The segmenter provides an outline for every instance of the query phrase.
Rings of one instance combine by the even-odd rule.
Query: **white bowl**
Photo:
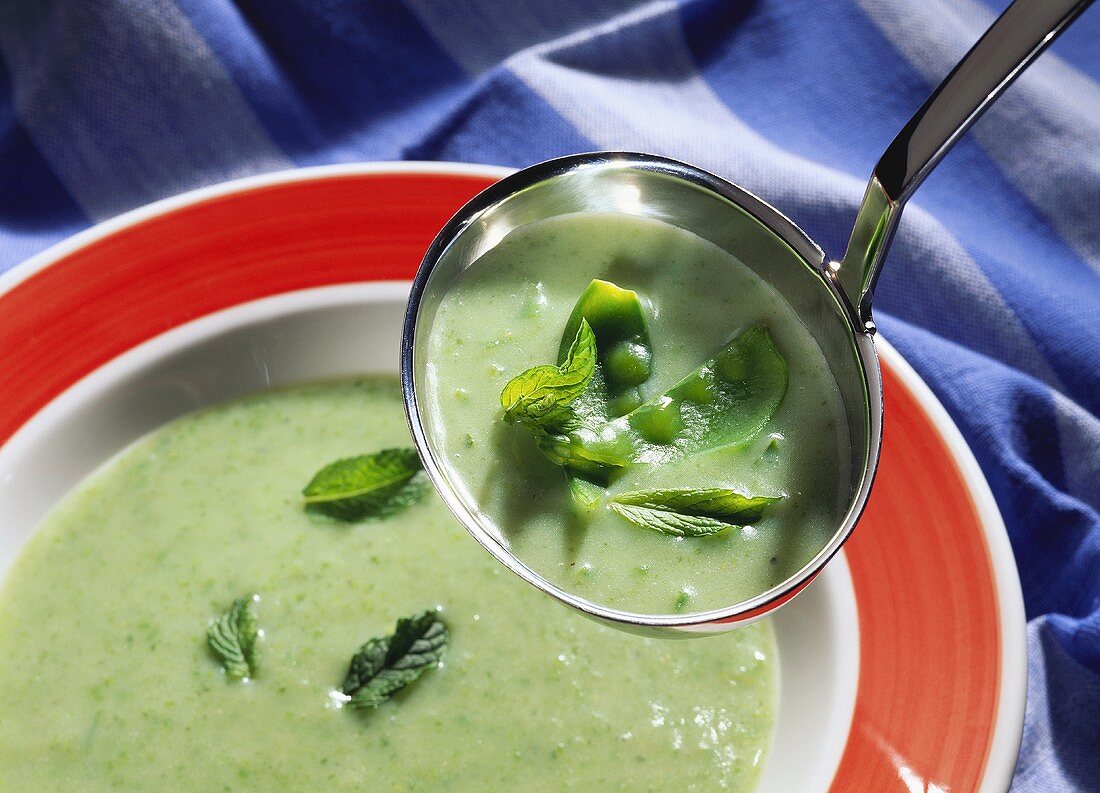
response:
[[[903,550],[886,519],[871,504],[869,520],[858,528],[849,547],[798,597],[772,618],[779,646],[780,686],[777,726],[758,792],[778,793],[880,788],[885,779],[905,790],[961,789],[956,779],[973,780],[972,789],[1003,790],[1010,780],[1022,726],[1025,668],[1022,599],[1003,525],[977,465],[941,406],[893,349],[883,344],[889,410],[891,389],[904,398],[891,418],[908,444],[917,432],[955,468],[936,475],[958,478],[960,494],[973,508],[948,529],[969,540],[989,569],[953,570],[955,551],[943,552],[908,594],[874,572],[893,563],[904,572],[924,551]],[[397,372],[399,335],[408,283],[376,281],[304,289],[264,288],[276,296],[244,302],[226,299],[223,311],[194,310],[192,322],[169,316],[160,335],[150,332],[120,353],[98,354],[96,328],[110,327],[112,307],[79,302],[78,294],[22,305],[40,330],[64,324],[79,307],[92,338],[72,340],[84,348],[79,379],[40,388],[27,418],[0,416],[18,429],[0,447],[0,582],[40,520],[60,498],[98,465],[144,434],[192,410],[273,387],[345,375]],[[50,271],[72,266],[77,277],[94,281],[100,271],[76,266],[71,259],[171,220],[174,235],[194,228],[221,241],[222,251],[249,244],[253,260],[300,258],[313,262],[378,245],[387,257],[398,241],[406,253],[430,242],[435,215],[420,219],[413,232],[393,220],[431,204],[442,217],[466,188],[452,184],[458,175],[471,179],[469,193],[503,170],[463,166],[393,164],[315,169],[250,179],[170,199],[89,230],[0,278],[0,345],[22,332],[5,308],[19,290]],[[983,654],[928,672],[920,654],[940,659],[960,626],[994,623]],[[120,255],[151,256],[151,262],[129,262],[126,277],[149,276],[148,295],[179,288],[176,271],[152,259],[158,239]],[[361,211],[368,220],[382,201],[387,209],[361,240],[329,240],[332,216]],[[890,433],[877,491],[885,502],[907,504],[891,482]],[[960,713],[950,693],[980,688],[985,692],[981,713]],[[340,191],[329,211],[310,203],[330,189]],[[405,209],[395,210],[392,191],[408,179]],[[364,194],[361,188],[377,175],[385,179],[383,194]],[[246,216],[268,223],[244,243]],[[974,602],[954,595],[954,586],[983,596]],[[957,601],[959,612],[922,613]],[[294,234],[274,239],[268,228],[294,228]],[[342,280],[330,273],[299,281]],[[906,519],[904,509],[893,516],[899,527]],[[416,264],[402,261],[402,278]],[[357,218],[345,225],[354,237]]]

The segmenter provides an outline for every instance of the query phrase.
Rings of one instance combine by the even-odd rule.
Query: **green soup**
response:
[[[776,699],[775,647],[768,623],[714,638],[675,642],[644,639],[610,630],[568,612],[509,574],[461,529],[433,494],[388,521],[356,525],[319,522],[303,513],[300,489],[318,469],[336,458],[409,443],[396,382],[363,380],[276,392],[185,417],[129,448],[66,498],[39,528],[13,568],[0,600],[0,791],[224,791],[750,790],[767,750]],[[444,662],[374,711],[340,710],[330,693],[343,681],[349,658],[366,639],[390,632],[397,617],[440,606],[452,638]],[[207,622],[246,591],[260,594],[261,659],[257,677],[246,683],[228,681],[205,644]]]
[[[657,221],[610,213],[560,216],[516,229],[459,276],[436,311],[425,356],[428,426],[450,479],[465,502],[482,515],[515,555],[537,573],[566,590],[599,604],[634,613],[696,612],[726,606],[758,595],[797,572],[827,543],[842,520],[850,477],[844,448],[848,435],[839,389],[816,342],[782,297],[731,254],[685,231]],[[676,488],[726,488],[742,494],[782,497],[760,520],[711,537],[675,537],[635,526],[603,504],[579,521],[563,471],[538,451],[530,431],[502,421],[501,391],[510,378],[537,364],[554,364],[572,307],[592,279],[604,279],[643,296],[652,346],[652,375],[643,387],[646,397],[663,393],[747,328],[765,326],[786,365],[789,385],[777,411],[759,432],[736,444],[653,464],[632,465],[606,489],[605,499],[630,491]]]

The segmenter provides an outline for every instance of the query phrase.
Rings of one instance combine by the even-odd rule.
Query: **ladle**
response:
[[[1092,0],[1015,0],[935,90],[888,147],[872,173],[843,259],[831,261],[814,241],[775,208],[740,187],[689,164],[648,154],[609,152],[582,154],[543,162],[513,173],[473,198],[442,229],[429,248],[415,278],[407,308],[401,354],[402,387],[412,435],[432,482],[455,515],[494,556],[525,580],[579,611],[623,627],[646,632],[725,630],[758,619],[790,600],[818,574],[850,535],[868,499],[879,458],[883,412],[879,364],[875,348],[872,303],[875,286],[906,201],[954,143],[980,115]],[[463,499],[434,440],[424,387],[426,344],[441,297],[459,274],[513,230],[529,223],[565,213],[611,211],[655,218],[688,230],[730,251],[775,287],[797,312],[818,343],[840,387],[850,430],[850,465],[855,473],[845,516],[828,543],[803,568],[778,585],[750,599],[704,613],[651,615],[616,610],[582,599],[545,580],[516,558],[475,504]]]

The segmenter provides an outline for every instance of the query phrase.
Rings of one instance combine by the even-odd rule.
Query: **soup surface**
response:
[[[187,416],[141,441],[101,468],[54,509],[18,559],[0,594],[0,791],[225,791],[751,790],[771,735],[777,687],[774,638],[767,622],[714,638],[682,641],[644,639],[605,628],[568,611],[512,576],[464,533],[433,493],[393,518],[359,525],[321,522],[303,512],[300,491],[318,469],[337,458],[410,443],[396,381],[365,379],[274,392]],[[390,633],[397,618],[438,605],[452,637],[444,662],[375,710],[339,709],[331,693],[342,681],[352,654],[369,638]],[[207,648],[205,628],[235,597],[258,592],[261,660],[254,680],[229,681]]]
[[[614,214],[564,215],[518,228],[460,275],[439,307],[431,329],[426,357],[427,425],[454,489],[520,560],[549,581],[592,602],[632,613],[698,612],[728,606],[762,593],[797,572],[827,543],[841,522],[851,484],[845,450],[850,442],[839,389],[816,342],[786,301],[734,256],[699,237],[659,221]],[[663,394],[746,329],[764,326],[786,365],[788,385],[776,412],[759,431],[738,443],[653,464],[632,465],[610,483],[601,506],[579,520],[562,470],[541,454],[527,428],[502,421],[501,391],[509,379],[535,365],[555,363],[568,317],[592,279],[604,279],[641,295],[652,345],[652,374],[642,387],[644,399]],[[707,537],[677,537],[633,525],[607,506],[607,500],[627,491],[724,488],[749,496],[783,497],[753,523]]]

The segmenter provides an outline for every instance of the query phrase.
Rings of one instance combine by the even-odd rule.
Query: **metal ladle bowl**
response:
[[[733,184],[692,165],[643,153],[605,152],[575,155],[527,167],[491,186],[468,202],[434,239],[415,277],[406,314],[401,354],[402,386],[411,433],[431,480],[450,509],[487,550],[525,580],[572,607],[620,627],[651,633],[727,630],[761,618],[799,593],[840,549],[856,525],[870,494],[881,447],[883,404],[871,306],[875,284],[907,199],[952,145],[1015,78],[1092,0],[1016,0],[994,23],[900,132],[876,165],[866,191],[843,260],[833,262],[801,229],[768,203]],[[578,597],[547,581],[514,556],[491,522],[465,497],[442,460],[424,398],[427,342],[441,299],[458,276],[515,229],[555,216],[583,212],[610,212],[656,219],[688,231],[732,253],[783,296],[815,338],[839,386],[850,432],[849,463],[853,474],[846,515],[827,544],[793,576],[757,596],[720,609],[692,614],[641,615],[606,607]]]

